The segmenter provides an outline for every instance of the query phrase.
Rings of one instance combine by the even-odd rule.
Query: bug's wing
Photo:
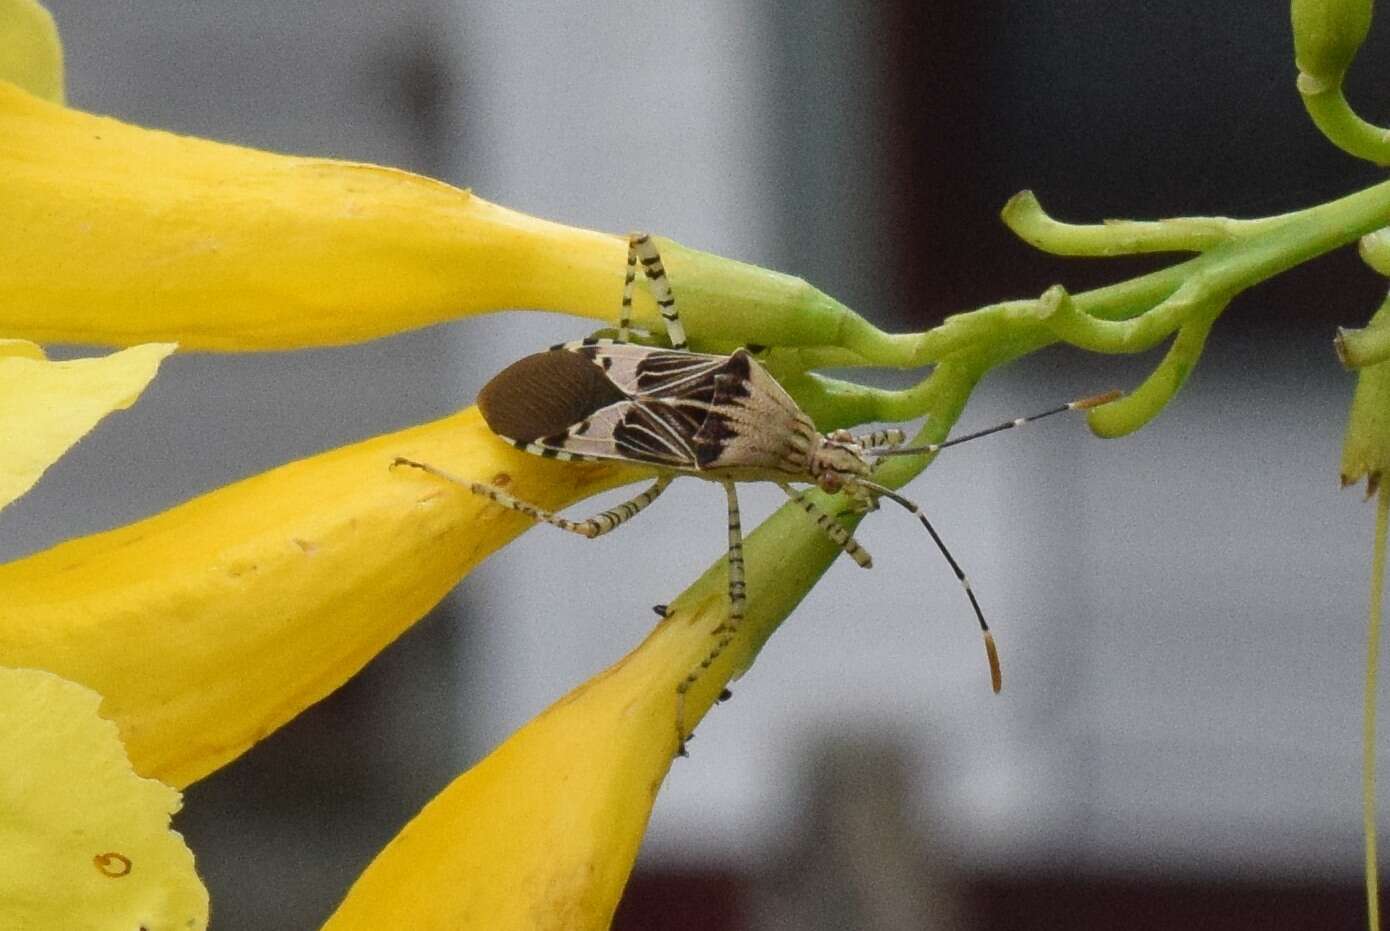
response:
[[[568,344],[568,348],[593,360],[616,387],[627,395],[640,399],[677,398],[703,388],[706,394],[712,391],[714,374],[728,363],[728,357],[654,348],[633,344],[617,343],[606,340],[597,340],[591,343]]]
[[[625,458],[683,470],[699,469],[697,456],[690,442],[695,429],[690,426],[688,415],[673,405],[633,401],[614,430],[614,442]]]
[[[814,424],[770,374],[744,350],[738,350],[728,358],[725,366],[711,377],[714,392],[708,415],[691,438],[701,471],[728,471],[779,476],[805,476],[810,466],[809,456],[817,437]]]
[[[609,405],[561,433],[532,441],[527,448],[534,453],[567,459],[607,459],[640,462],[678,470],[697,470],[696,457],[689,444],[688,437],[694,431],[685,416],[667,405],[652,405],[635,399]]]

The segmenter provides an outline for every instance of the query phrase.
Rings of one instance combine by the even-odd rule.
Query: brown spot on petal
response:
[[[490,483],[495,487],[502,488],[510,484],[511,479],[508,473],[504,472],[499,472],[492,478]]]
[[[291,540],[299,549],[306,554],[312,554],[316,552],[318,548],[317,544],[311,541],[296,537]]]
[[[93,861],[96,867],[102,874],[112,878],[119,878],[131,873],[132,863],[128,857],[116,852],[106,852],[94,856]]]

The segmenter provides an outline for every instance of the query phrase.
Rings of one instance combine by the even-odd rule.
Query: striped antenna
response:
[[[1078,400],[1046,410],[1036,414],[1004,422],[998,425],[936,444],[916,447],[875,450],[866,450],[866,454],[875,457],[928,454],[935,453],[943,449],[1006,430],[1014,428],[1057,414],[1075,410],[1087,410],[1112,401],[1120,397],[1122,392],[1116,390]]]

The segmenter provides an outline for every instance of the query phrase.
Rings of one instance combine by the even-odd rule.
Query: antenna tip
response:
[[[984,642],[989,666],[992,690],[996,695],[1002,690],[1002,676],[1001,667],[995,642],[991,631],[985,630],[983,634]]]
[[[1070,408],[1078,410],[1087,410],[1114,401],[1122,396],[1122,392],[1118,390],[1113,390],[1107,392],[1086,398],[1081,399],[1071,403]]]

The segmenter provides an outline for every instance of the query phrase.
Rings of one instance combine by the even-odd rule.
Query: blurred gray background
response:
[[[1187,389],[1155,424],[1125,441],[1099,442],[1072,420],[955,449],[911,486],[970,573],[1000,639],[1007,690],[991,698],[968,607],[917,523],[885,508],[860,530],[876,569],[836,565],[708,721],[661,794],[619,928],[1336,927],[1360,921],[1360,696],[1372,510],[1335,478],[1351,381],[1330,352],[1332,326],[1361,324],[1384,286],[1345,254],[1255,290],[1226,313]],[[236,2],[50,0],[67,48],[71,103],[135,122],[272,149],[394,164],[468,186],[487,199],[560,222],[614,231],[649,228],[683,243],[801,275],[888,329],[922,329],[948,313],[1066,282],[1073,290],[1133,275],[1156,261],[1066,262],[1032,254],[994,220],[1007,195],[1029,186],[1062,218],[1280,212],[1350,191],[1376,176],[1322,142],[1297,103],[1286,6],[1266,3],[758,3]],[[721,495],[688,481],[621,533],[590,543],[542,527],[503,550],[352,683],[225,770],[189,789],[180,820],[212,892],[216,929],[317,927],[372,856],[424,802],[519,725],[629,649],[655,621],[647,606],[670,599],[722,552]],[[113,416],[0,520],[0,558],[137,518],[287,460],[451,412],[511,358],[587,331],[586,323],[548,315],[506,313],[341,349],[255,356],[176,356],[133,410]],[[989,378],[976,393],[962,426],[982,426],[1104,388],[1135,386],[1158,357],[1097,360],[1057,349]],[[1390,116],[1390,79],[1357,69],[1352,97],[1371,118]],[[749,515],[769,512],[780,493],[746,493]],[[1384,54],[1390,30],[1380,23],[1362,65]],[[568,592],[563,617],[546,608]]]

